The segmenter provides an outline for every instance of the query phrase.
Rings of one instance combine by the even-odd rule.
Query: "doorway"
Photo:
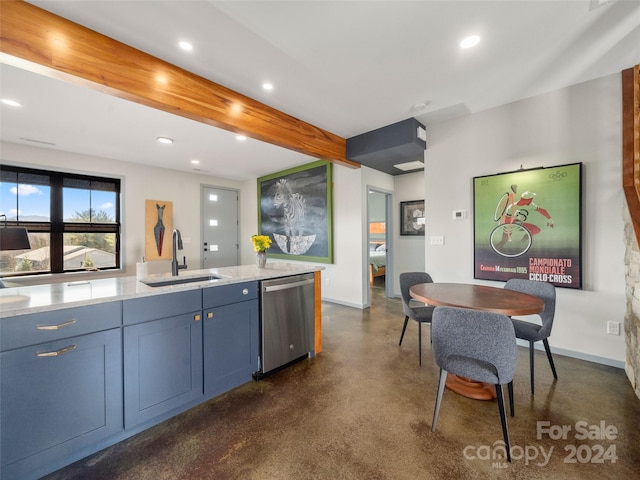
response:
[[[369,295],[374,290],[382,290],[387,297],[392,296],[393,281],[392,283],[393,268],[391,214],[391,193],[374,187],[368,187],[367,214],[368,223],[367,230],[367,264],[366,262]]]
[[[203,185],[201,191],[201,204],[202,244],[201,268],[205,269],[239,265],[239,192],[235,190]]]

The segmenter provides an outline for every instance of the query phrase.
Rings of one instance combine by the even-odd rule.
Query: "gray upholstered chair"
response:
[[[522,339],[529,342],[530,378],[531,394],[534,395],[534,343],[542,340],[554,378],[557,379],[557,375],[548,341],[552,328],[555,313],[556,297],[555,287],[551,283],[522,279],[510,279],[506,283],[504,288],[528,294],[542,298],[544,302],[544,310],[539,315],[541,321],[541,325],[523,320],[516,319],[512,319],[515,331],[516,338]]]
[[[507,458],[511,462],[510,445],[505,410],[502,385],[507,383],[511,416],[514,416],[513,391],[513,377],[518,356],[517,345],[513,325],[510,318],[502,314],[454,307],[435,307],[432,320],[432,347],[436,364],[441,368],[437,395],[432,424],[432,431],[436,431],[438,417],[448,372],[474,380],[495,385],[496,393]]]
[[[408,321],[410,318],[418,323],[419,363],[421,366],[421,354],[422,338],[421,327],[423,323],[430,323],[433,313],[434,307],[420,304],[411,298],[409,290],[411,286],[422,283],[433,283],[431,276],[425,272],[407,272],[399,274],[399,277],[403,309],[405,316],[404,323],[399,343],[401,345],[404,336]]]

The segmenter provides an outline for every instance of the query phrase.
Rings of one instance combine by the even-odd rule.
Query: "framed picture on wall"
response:
[[[516,171],[474,178],[474,278],[505,281],[511,278],[521,278],[548,282],[560,287],[580,289],[582,285],[581,217],[582,213],[582,163]]]
[[[145,258],[147,261],[156,260],[166,260],[172,258],[171,242],[173,227],[172,221],[173,211],[172,201],[154,200],[147,199],[145,202]]]
[[[412,201],[400,202],[400,235],[421,236],[425,236],[425,219],[424,200],[416,200]]]
[[[259,234],[271,236],[272,243],[268,253],[268,257],[323,263],[333,263],[332,221],[332,174],[331,163],[326,161],[318,161],[306,165],[275,173],[258,179],[258,197],[259,205],[258,212]]]

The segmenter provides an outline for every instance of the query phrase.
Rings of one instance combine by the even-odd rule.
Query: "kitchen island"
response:
[[[124,439],[252,379],[260,367],[260,281],[313,273],[314,280],[315,327],[313,356],[321,351],[320,284],[321,267],[271,262],[264,270],[251,265],[184,272],[179,277],[152,275],[139,281],[134,276],[0,289],[0,360],[1,376],[0,405],[1,413],[0,442],[3,479],[35,479]]]

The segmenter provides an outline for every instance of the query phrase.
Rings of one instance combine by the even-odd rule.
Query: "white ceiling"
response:
[[[231,1],[74,1],[38,0],[31,3],[170,62],[340,136],[347,138],[412,117],[428,125],[618,72],[640,62],[640,1],[615,0],[523,1]],[[230,133],[80,87],[2,66],[0,96],[13,98],[24,104],[20,110],[2,105],[2,141],[29,144],[188,171],[197,168],[210,175],[243,181],[313,160],[309,157],[250,139],[242,144]],[[482,36],[480,44],[469,51],[458,48],[461,39],[472,32]],[[189,40],[195,48],[187,54],[176,46],[179,40]],[[155,137],[162,135],[176,139],[169,147],[156,144]],[[274,83],[274,90],[266,93],[261,86],[265,80]],[[419,101],[428,103],[424,110],[411,110]],[[189,164],[194,157],[201,161],[200,167]],[[24,138],[56,145],[35,143]]]

